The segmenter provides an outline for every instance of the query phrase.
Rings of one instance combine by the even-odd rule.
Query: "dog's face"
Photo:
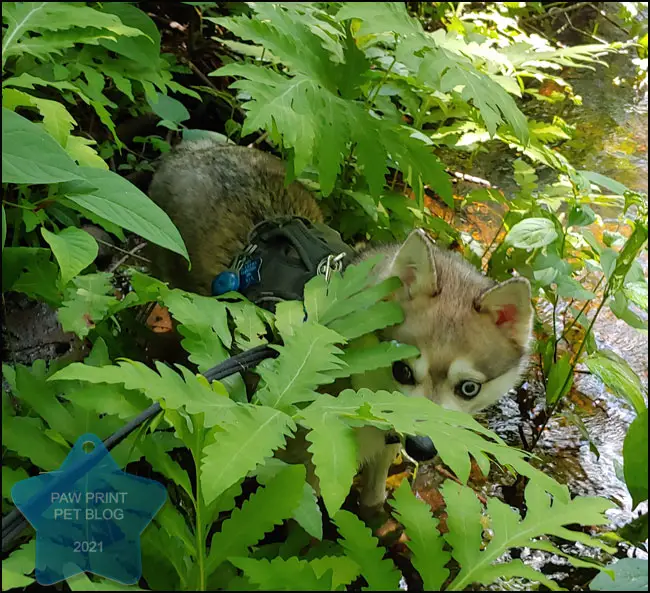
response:
[[[416,346],[420,351],[419,357],[393,364],[393,376],[397,388],[407,395],[428,398],[446,408],[473,414],[494,403],[515,385],[525,367],[532,328],[533,310],[530,301],[530,288],[527,280],[518,278],[497,284],[482,275],[455,253],[439,250],[422,231],[414,231],[400,248],[389,256],[381,271],[381,277],[398,276],[404,285],[395,295],[404,310],[404,323],[383,330],[383,337]]]

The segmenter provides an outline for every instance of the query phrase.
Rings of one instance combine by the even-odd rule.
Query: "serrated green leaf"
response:
[[[94,261],[98,253],[98,245],[94,238],[84,230],[73,227],[68,227],[56,234],[42,227],[41,231],[44,239],[49,244],[61,270],[61,284],[64,286]]]
[[[327,509],[330,514],[334,513],[340,508],[348,494],[358,467],[358,444],[353,430],[332,413],[323,413],[320,406],[308,408],[302,411],[303,422],[312,430],[306,436],[311,444],[308,449],[312,456],[316,475],[319,480],[320,493]],[[322,399],[330,401],[330,397],[322,393],[317,401]]]
[[[12,552],[10,556],[6,558],[2,561],[2,590],[7,591],[12,589],[28,587],[34,583],[34,579],[25,575],[31,574],[34,570],[36,562],[35,557],[35,548],[36,540],[34,539]]]
[[[204,500],[208,505],[233,484],[245,476],[285,444],[286,438],[296,429],[292,418],[279,411],[260,406],[241,406],[237,409],[235,422],[228,426],[220,425],[224,429],[214,433],[214,442],[203,449],[203,457],[201,467],[201,483]]]
[[[305,482],[303,490],[303,495],[300,503],[291,516],[304,530],[308,535],[322,541],[323,533],[323,520],[321,511],[317,501],[317,497],[315,491],[309,483]],[[266,461],[264,465],[259,467],[256,473],[257,480],[263,485],[267,483],[270,478],[283,468],[288,464],[279,459],[273,458]]]
[[[371,305],[363,310],[352,313],[342,318],[337,319],[328,324],[329,328],[335,331],[350,341],[361,336],[402,322],[404,318],[404,314],[399,304],[393,301],[381,301]]]
[[[79,168],[58,143],[46,132],[40,127],[21,116],[3,107],[2,112],[2,183],[33,184],[44,184],[81,179],[82,175]]]
[[[151,400],[164,402],[165,406],[173,410],[184,407],[191,414],[204,414],[205,427],[235,423],[238,404],[231,400],[222,385],[215,381],[210,386],[204,378],[200,378],[178,364],[183,377],[161,363],[156,364],[157,372],[141,363],[124,359],[116,365],[96,367],[80,363],[74,363],[55,373],[49,380],[76,380],[94,383],[123,384],[126,388],[139,390]]]
[[[30,461],[37,467],[47,471],[57,470],[69,454],[69,448],[65,447],[45,434],[43,424],[39,419],[17,416],[11,418],[11,429],[3,429],[2,441],[4,446]]]
[[[301,465],[292,465],[283,469],[263,487],[259,489],[239,508],[234,510],[231,516],[223,524],[220,531],[213,536],[206,565],[206,575],[211,575],[227,558],[247,555],[248,547],[254,545],[276,525],[289,518],[301,500],[305,478],[305,468]]]
[[[12,500],[11,494],[11,490],[14,484],[18,482],[29,478],[29,476],[25,470],[21,467],[14,469],[7,466],[2,466],[2,498],[8,500]]]
[[[241,570],[251,582],[262,590],[310,591],[314,590],[327,591],[332,589],[332,572],[330,568],[321,575],[317,577],[311,562],[294,557],[286,559],[277,557],[270,561],[265,559],[239,558],[230,558],[231,562]]]
[[[115,16],[103,13],[80,3],[58,2],[17,2],[6,3],[2,18],[7,21],[8,27],[3,37],[2,50],[3,57],[2,61],[3,67],[7,58],[13,55],[19,55],[25,51],[24,46],[33,41],[33,38],[24,38],[26,32],[39,32],[44,41],[48,41],[48,36],[60,31],[79,28],[86,28],[105,29],[118,35],[131,36],[143,35],[138,29],[126,26]],[[79,31],[73,32],[79,37]]]
[[[429,505],[417,498],[412,492],[408,480],[404,480],[400,486],[394,493],[394,501],[390,503],[396,512],[396,518],[404,525],[406,534],[409,540],[407,544],[413,555],[412,561],[413,565],[419,573],[423,581],[424,590],[436,591],[441,589],[449,574],[449,570],[445,566],[452,556],[443,549],[444,541],[438,529],[439,521],[432,516]]]
[[[277,359],[266,361],[256,368],[264,382],[264,386],[255,394],[261,403],[279,409],[286,409],[296,403],[314,400],[316,396],[315,387],[329,383],[334,379],[326,372],[341,368],[343,364],[336,355],[343,353],[336,345],[344,342],[344,338],[335,332],[323,326],[308,321],[296,327],[292,335],[287,336],[284,341],[284,346],[274,346],[281,353]]]
[[[493,535],[486,547],[482,550],[481,506],[472,490],[447,480],[441,489],[447,506],[449,533],[444,536],[453,548],[452,555],[461,564],[461,571],[449,586],[448,590],[462,590],[472,583],[489,584],[500,576],[512,576],[517,575],[542,582],[554,588],[558,587],[554,583],[532,568],[517,562],[493,564],[511,547],[536,546],[536,538],[545,535],[552,535],[568,540],[608,550],[613,549],[580,531],[571,531],[564,525],[596,525],[608,523],[604,512],[613,506],[612,502],[596,497],[577,497],[572,500],[551,499],[535,479],[527,485],[525,493],[527,508],[526,518],[522,521],[516,511],[496,498],[489,498],[487,510]]]
[[[624,468],[624,473],[626,484],[632,496],[634,507],[648,499],[648,410],[644,409],[630,425],[623,444]]]
[[[64,330],[73,332],[83,338],[102,320],[109,315],[109,312],[120,305],[120,301],[112,294],[114,290],[110,282],[111,275],[107,273],[98,273],[78,276],[73,279],[74,286],[66,290],[65,299],[57,313],[58,318]]]
[[[331,376],[338,378],[345,377],[356,374],[361,374],[375,369],[389,366],[396,361],[419,356],[419,350],[415,347],[410,345],[393,342],[384,342],[374,345],[355,348],[347,348],[341,358],[348,365],[330,372]]]
[[[358,518],[348,511],[340,510],[332,517],[341,537],[340,544],[345,550],[347,556],[357,563],[361,570],[362,575],[369,584],[367,590],[384,591],[393,591],[399,589],[401,575],[390,560],[384,558],[384,549],[378,546],[378,540],[372,536],[372,532]]]

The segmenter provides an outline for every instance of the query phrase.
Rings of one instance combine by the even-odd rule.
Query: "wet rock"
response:
[[[32,364],[36,359],[43,359],[47,361],[64,357],[78,360],[84,357],[85,348],[80,340],[74,334],[64,332],[56,316],[56,311],[45,303],[32,300],[25,295],[18,293],[5,293],[4,301],[2,327],[3,345],[3,360],[10,363]]]

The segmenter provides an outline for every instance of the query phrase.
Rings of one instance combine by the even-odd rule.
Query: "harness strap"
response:
[[[218,275],[213,284],[213,295],[217,296],[231,290],[237,290],[255,304],[273,312],[278,302],[285,300],[303,300],[305,283],[318,274],[326,272],[330,262],[335,261],[337,269],[341,269],[350,262],[353,251],[341,238],[338,232],[323,224],[313,223],[301,217],[283,217],[264,221],[252,229],[247,246],[233,261],[229,270]]]

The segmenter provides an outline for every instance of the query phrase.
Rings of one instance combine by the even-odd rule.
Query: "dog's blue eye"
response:
[[[458,382],[455,390],[458,395],[466,399],[471,399],[477,396],[480,391],[482,386],[480,383],[469,380]]]

